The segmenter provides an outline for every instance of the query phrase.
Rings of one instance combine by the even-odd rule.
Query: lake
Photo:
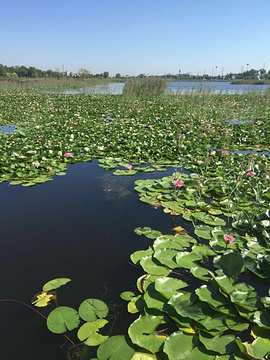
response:
[[[228,93],[232,94],[237,93],[243,93],[251,91],[264,91],[268,88],[270,88],[270,85],[264,85],[236,84],[234,85],[229,82],[206,82],[208,81],[201,82],[192,82],[167,82],[167,93],[182,93],[197,92],[202,90],[207,91],[214,93]],[[72,94],[77,94],[84,93],[91,94],[95,93],[100,94],[106,94],[121,95],[124,87],[125,83],[118,82],[116,83],[111,83],[100,85],[92,86],[74,90],[70,89],[59,92],[53,92],[51,93]]]
[[[7,183],[0,184],[1,200],[0,211],[1,249],[0,274],[2,299],[16,299],[30,304],[32,296],[40,291],[46,282],[57,277],[69,277],[72,281],[57,291],[59,304],[76,308],[87,298],[101,298],[112,307],[117,306],[109,313],[117,317],[112,334],[123,334],[134,319],[126,310],[126,302],[120,299],[120,293],[127,290],[136,291],[135,286],[137,278],[142,274],[140,270],[130,264],[129,254],[140,249],[146,249],[152,244],[151,240],[135,234],[134,229],[139,226],[147,226],[169,234],[173,225],[171,216],[163,213],[162,208],[155,210],[149,205],[141,203],[134,189],[134,181],[139,178],[158,178],[174,173],[172,168],[163,173],[139,173],[134,176],[116,176],[98,166],[97,160],[87,163],[68,165],[67,176],[54,176],[53,181],[27,188],[20,186],[12,186]],[[63,336],[50,333],[43,319],[29,309],[17,303],[6,303],[0,302],[1,329],[1,358],[8,360],[27,360],[32,359],[45,360],[66,360],[66,347],[60,348],[66,342]],[[47,311],[45,307],[42,312],[46,315]]]

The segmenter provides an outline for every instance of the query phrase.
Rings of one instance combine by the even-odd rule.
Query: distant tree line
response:
[[[66,71],[64,72],[59,69],[54,70],[45,70],[38,69],[32,66],[31,67],[21,66],[6,66],[0,63],[0,78],[58,78],[58,79],[67,77],[72,78],[81,78],[85,79],[90,78],[96,78],[103,79],[110,78],[109,72],[105,71],[102,73],[96,74],[92,74],[89,70],[82,68],[78,69],[77,73]],[[239,72],[241,73],[231,73],[219,75],[211,75],[207,74],[199,75],[192,75],[191,73],[181,74],[167,74],[161,75],[161,77],[170,80],[213,80],[223,80],[227,81],[234,80],[254,80],[254,79],[258,73],[260,80],[270,80],[270,71],[267,72],[265,69],[254,70],[256,69],[250,69],[250,70]],[[122,77],[120,73],[115,74],[116,79],[132,78],[133,76],[129,77],[128,75]],[[149,76],[144,74],[139,74],[136,78],[144,78]]]
[[[0,78],[60,78],[68,77],[77,78],[109,78],[109,73],[108,71],[98,74],[91,74],[89,70],[83,68],[79,69],[77,73],[66,71],[64,72],[59,69],[54,70],[49,70],[43,71],[45,70],[38,69],[32,66],[31,67],[27,67],[23,65],[21,66],[6,66],[0,63]],[[116,74],[116,78],[121,78],[120,73]]]
[[[185,80],[223,80],[227,81],[236,80],[254,80],[256,77],[256,73],[258,77],[262,80],[270,80],[270,71],[267,72],[265,69],[260,69],[258,70],[252,69],[238,73],[229,73],[221,75],[208,74],[198,75],[192,75],[191,73],[183,74],[168,74],[162,75],[162,77],[169,80],[169,79],[174,80],[178,79]],[[146,76],[143,74],[138,75],[141,77]]]

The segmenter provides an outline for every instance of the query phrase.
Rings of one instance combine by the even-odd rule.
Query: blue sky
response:
[[[235,72],[252,68],[256,69],[263,68],[270,71],[270,0],[167,0],[48,0],[44,1],[32,0],[1,0],[0,25],[0,63],[8,66],[17,65],[33,66],[44,70],[57,69],[77,72],[82,67],[94,74],[106,71],[113,75],[118,72],[122,75],[155,74],[186,72],[216,74]]]

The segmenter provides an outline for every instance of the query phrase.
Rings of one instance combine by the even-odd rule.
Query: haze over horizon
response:
[[[212,0],[174,0],[167,2],[160,0],[136,1],[82,0],[78,2],[70,0],[47,1],[42,3],[31,0],[2,0],[0,19],[0,63],[7,66],[33,66],[39,69],[77,72],[82,67],[94,74],[108,71],[112,77],[117,73],[133,76],[143,73],[151,75],[173,74],[190,72],[195,75],[206,73],[210,75],[220,75],[230,73],[237,73],[251,69],[270,69],[270,49],[269,42],[270,24],[269,20],[270,0],[258,0],[254,7],[254,1],[246,0],[219,2]]]

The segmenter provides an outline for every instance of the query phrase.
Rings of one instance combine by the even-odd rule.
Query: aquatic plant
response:
[[[165,91],[166,87],[166,80],[160,77],[149,76],[151,77],[134,78],[126,80],[125,86],[123,90],[123,98],[133,98],[150,99],[157,96],[163,95]]]

